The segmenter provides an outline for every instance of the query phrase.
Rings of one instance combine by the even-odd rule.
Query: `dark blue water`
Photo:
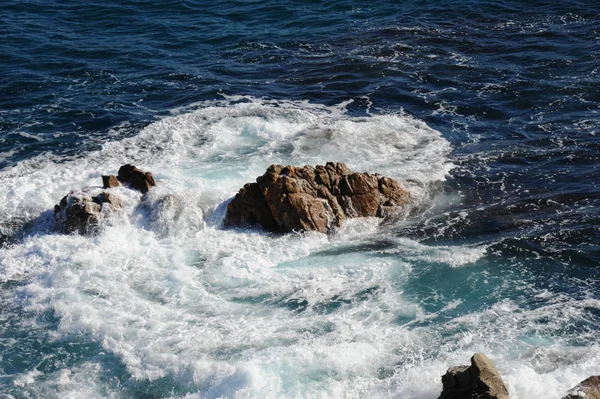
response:
[[[220,93],[333,104],[354,99],[348,110],[356,115],[402,109],[439,130],[456,148],[455,155],[460,167],[454,173],[456,189],[465,195],[469,207],[482,202],[486,208],[470,216],[479,231],[464,231],[465,226],[458,226],[439,239],[495,234],[543,228],[551,247],[577,248],[586,263],[598,265],[598,181],[598,117],[600,62],[598,5],[593,2],[563,2],[559,4],[504,2],[425,2],[407,1],[365,6],[351,2],[301,3],[238,2],[212,5],[201,2],[109,2],[102,4],[7,1],[1,12],[0,117],[0,168],[47,151],[73,157],[104,142],[133,135],[142,127],[176,109],[219,97]],[[533,236],[533,246],[546,246]]]
[[[436,312],[444,305],[426,294],[431,281],[448,279],[447,287],[440,283],[438,294],[451,300],[468,297],[448,319],[501,305],[512,289],[520,309],[536,310],[549,306],[541,292],[559,293],[561,300],[582,303],[576,316],[552,313],[571,322],[545,331],[541,326],[537,338],[561,337],[556,341],[598,353],[600,256],[600,3],[593,1],[530,2],[507,1],[386,1],[366,5],[356,1],[237,1],[217,2],[185,1],[106,1],[102,3],[4,0],[0,9],[0,168],[6,176],[37,157],[51,157],[57,165],[80,159],[110,143],[136,137],[144,128],[171,115],[185,115],[203,108],[209,102],[237,96],[276,102],[297,101],[332,106],[345,102],[349,118],[403,113],[426,123],[453,146],[448,160],[455,165],[445,181],[434,183],[431,196],[449,198],[444,206],[423,207],[385,234],[431,246],[487,246],[478,278],[466,271],[441,275],[428,265],[400,290],[427,311]],[[0,360],[0,387],[16,397],[60,395],[60,390],[44,385],[26,389],[22,379],[48,352],[59,351],[39,335],[27,338],[22,326],[1,330],[3,350]],[[125,389],[118,388],[110,371],[97,392],[134,397],[161,397],[194,394],[232,397],[246,385],[229,384],[240,389],[212,391],[202,381],[182,384],[177,373],[156,377],[136,376],[121,363],[119,349],[111,349],[104,364],[113,365]],[[9,206],[0,209],[0,241],[6,246],[21,245],[38,213]],[[50,374],[99,356],[102,338],[68,337],[72,352],[67,349],[57,367],[45,365],[36,368]],[[309,397],[323,391],[330,395],[365,395],[325,384],[308,388]],[[376,395],[428,395],[393,384]],[[19,304],[2,317],[11,327],[26,319]],[[575,380],[594,370],[584,360],[568,374]],[[61,315],[44,314],[51,329],[60,330]],[[510,387],[516,397],[528,398],[524,381]],[[386,238],[368,253],[386,253]],[[410,316],[410,326],[429,326],[430,319],[416,321]],[[328,376],[335,381],[355,381],[346,374]],[[292,396],[293,390],[284,388],[273,395]],[[487,276],[496,288],[481,289]],[[14,188],[1,180],[9,199]],[[451,336],[462,328],[455,325],[444,333]],[[36,361],[23,361],[25,349]],[[13,286],[3,288],[11,301]],[[11,346],[12,339],[27,344]],[[24,281],[9,283],[20,288]]]

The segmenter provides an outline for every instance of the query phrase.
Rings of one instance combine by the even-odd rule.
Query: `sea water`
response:
[[[451,366],[467,363],[474,352],[483,352],[494,360],[513,398],[558,398],[582,379],[600,372],[598,161],[598,11],[593,3],[526,6],[517,2],[402,2],[366,7],[356,2],[228,2],[217,6],[194,2],[110,2],[100,5],[8,1],[2,12],[0,123],[0,398],[437,398],[442,389],[440,376]],[[331,235],[303,231],[282,235],[249,228],[222,228],[226,204],[245,183],[252,182],[272,164],[315,165],[331,161],[344,162],[355,171],[380,173],[400,180],[412,195],[404,216],[397,220],[351,219]],[[123,198],[123,210],[107,217],[98,236],[60,235],[54,228],[53,207],[69,190],[100,190],[102,174],[113,174],[126,162],[152,172],[158,185],[145,196],[122,187],[109,189]],[[178,209],[160,207],[162,197],[173,194],[182,203]]]

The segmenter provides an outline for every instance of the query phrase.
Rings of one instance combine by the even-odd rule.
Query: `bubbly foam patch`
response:
[[[410,179],[406,184],[413,191],[415,203],[427,196],[427,184],[444,179],[452,165],[448,160],[450,145],[439,133],[416,119],[401,114],[381,115],[357,118],[346,115],[344,106],[328,107],[301,102],[270,101],[247,98],[238,98],[200,104],[194,112],[166,118],[150,125],[134,137],[106,143],[101,151],[88,153],[83,157],[67,161],[45,154],[0,171],[0,182],[4,189],[0,191],[0,233],[9,236],[18,233],[23,224],[36,218],[40,213],[51,209],[68,190],[99,186],[101,174],[114,174],[122,164],[131,163],[152,172],[162,185],[172,183],[170,189],[184,191],[189,195],[198,197],[198,206],[204,209],[214,208],[233,195],[246,183],[263,174],[270,164],[313,165],[334,161],[346,162],[355,171],[376,172],[405,180]]]
[[[568,340],[535,341],[539,318],[560,319],[547,327],[544,337],[561,330],[595,304],[565,300],[532,309],[515,300],[499,301],[491,307],[469,309],[472,298],[442,292],[451,277],[456,286],[473,284],[468,273],[479,273],[488,253],[486,247],[429,246],[391,234],[374,219],[349,220],[333,237],[317,233],[274,235],[251,229],[221,229],[220,224],[226,202],[244,183],[252,181],[272,163],[299,165],[341,161],[358,171],[377,172],[413,182],[407,183],[416,201],[427,201],[430,184],[443,180],[450,167],[448,141],[421,122],[400,114],[356,118],[346,115],[343,104],[338,107],[228,97],[225,101],[201,104],[197,110],[153,123],[134,137],[105,144],[102,150],[68,161],[44,155],[1,172],[0,217],[3,234],[16,234],[20,228],[30,232],[24,239],[0,249],[0,283],[16,283],[3,300],[15,300],[24,313],[23,331],[39,317],[57,318],[48,332],[47,345],[68,353],[74,340],[94,344],[85,360],[66,360],[64,366],[44,372],[36,366],[18,371],[7,379],[10,392],[49,397],[134,397],[146,394],[164,397],[199,397],[432,398],[441,392],[440,377],[448,366],[466,363],[474,351],[482,350],[495,359],[515,398],[546,398],[548,386],[564,391],[592,369],[599,359],[597,346],[580,354]],[[115,173],[120,165],[129,162],[153,173],[159,185],[145,197],[121,187],[110,190],[123,198],[124,205],[95,237],[61,235],[49,231],[52,206],[71,189],[99,190],[102,174]],[[551,301],[554,297],[537,291],[530,294]],[[562,368],[551,368],[558,358]]]

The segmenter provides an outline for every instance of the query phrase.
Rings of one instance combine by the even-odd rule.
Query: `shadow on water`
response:
[[[481,317],[489,312],[491,318],[498,317],[496,307],[507,307],[507,311],[512,315],[510,319],[518,320],[522,319],[520,327],[534,335],[551,339],[555,336],[573,345],[586,345],[591,336],[597,336],[597,326],[600,321],[600,313],[595,304],[600,297],[595,287],[600,277],[600,270],[595,267],[583,267],[581,262],[574,263],[551,254],[542,254],[525,240],[517,239],[507,239],[489,246],[485,255],[474,263],[458,267],[449,267],[446,263],[413,262],[413,271],[406,280],[396,284],[406,298],[420,305],[420,314],[398,316],[397,323],[408,328],[432,326],[457,325],[447,330],[440,329],[442,336],[452,336],[461,331],[468,332],[469,328],[481,328],[477,323],[475,327],[456,322],[462,317],[477,314]]]
[[[3,231],[0,231],[0,249],[12,245],[16,245],[20,243],[25,239],[30,236],[38,234],[46,234],[54,232],[54,214],[53,210],[47,210],[42,212],[41,212],[39,216],[30,220],[13,220],[4,222],[2,226]]]
[[[345,307],[357,306],[358,303],[376,299],[378,292],[381,288],[378,286],[372,286],[355,293],[348,293],[347,295],[337,294],[312,304],[307,298],[303,296],[301,290],[295,290],[291,292],[280,295],[266,294],[255,296],[237,297],[232,299],[232,302],[244,304],[273,306],[286,309],[292,312],[297,313],[311,312],[317,314],[331,314]]]

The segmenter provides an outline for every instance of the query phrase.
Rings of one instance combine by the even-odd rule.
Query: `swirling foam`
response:
[[[2,172],[1,219],[8,235],[32,220],[36,221],[25,239],[0,249],[0,281],[18,281],[11,297],[34,321],[39,314],[58,318],[48,333],[50,342],[68,351],[70,339],[78,338],[98,345],[97,353],[86,361],[70,363],[44,374],[35,368],[23,370],[11,377],[13,393],[22,390],[45,396],[119,397],[149,392],[164,397],[384,397],[423,398],[436,396],[442,387],[438,379],[448,365],[462,363],[477,349],[511,359],[493,340],[505,339],[513,343],[531,315],[527,310],[522,313],[523,323],[514,322],[510,313],[495,309],[471,312],[461,317],[449,317],[462,310],[465,303],[459,298],[433,311],[409,294],[409,283],[434,267],[465,272],[486,255],[486,247],[431,247],[406,239],[399,239],[379,227],[377,219],[352,220],[332,238],[316,233],[273,235],[251,230],[229,230],[218,227],[225,201],[272,163],[315,164],[331,160],[344,161],[354,170],[377,172],[412,181],[413,196],[426,202],[428,186],[443,179],[452,166],[448,159],[450,145],[435,131],[413,118],[400,114],[353,118],[340,107],[230,97],[222,102],[200,104],[195,111],[163,119],[151,125],[132,138],[106,143],[103,149],[66,162],[44,155]],[[136,194],[121,188],[114,189],[127,199],[124,211],[95,238],[47,234],[49,210],[69,189],[99,184],[101,174],[112,173],[127,161],[154,172],[160,186],[137,207]],[[499,364],[516,396],[544,397],[541,389],[525,386],[515,363],[505,359]],[[549,377],[524,361],[529,380],[562,388],[572,383],[578,373],[568,371],[562,380],[555,374]],[[184,214],[157,213],[156,201],[165,193],[172,193],[185,200]],[[494,332],[487,337],[463,334],[460,327],[471,324]],[[598,359],[598,350],[587,353],[587,363]],[[574,362],[574,367],[586,368],[583,362]],[[432,282],[432,298],[439,286]],[[491,329],[502,322],[507,329]]]

